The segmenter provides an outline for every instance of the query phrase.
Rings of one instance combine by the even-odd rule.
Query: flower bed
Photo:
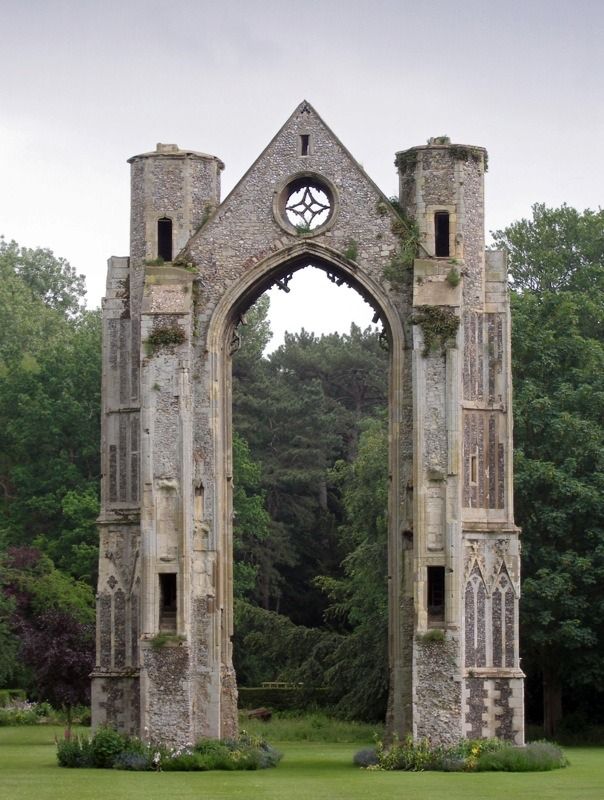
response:
[[[567,766],[568,762],[561,749],[555,744],[545,741],[529,743],[521,748],[498,739],[468,740],[461,740],[454,746],[433,745],[426,739],[415,741],[409,736],[402,742],[395,740],[391,746],[387,747],[379,740],[375,748],[364,748],[355,755],[354,762],[358,767],[375,770],[434,771],[547,771]]]
[[[276,766],[282,757],[280,753],[260,737],[251,736],[243,732],[238,739],[213,740],[209,739],[201,740],[197,744],[179,748],[173,748],[146,742],[136,738],[125,736],[109,728],[99,728],[92,737],[78,736],[67,736],[57,743],[57,758],[60,766],[75,768],[110,768],[134,771],[196,771],[219,770],[257,770]]]

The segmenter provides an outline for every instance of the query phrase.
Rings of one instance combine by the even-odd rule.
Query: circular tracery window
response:
[[[324,224],[329,217],[331,210],[331,204],[327,193],[319,186],[306,180],[304,185],[289,192],[286,202],[285,211],[288,219],[296,228],[303,227],[312,230]]]
[[[315,175],[304,174],[297,177],[287,183],[279,194],[277,205],[275,209],[278,217],[287,229],[293,228],[302,233],[317,233],[333,218],[335,202],[335,190],[324,180]]]

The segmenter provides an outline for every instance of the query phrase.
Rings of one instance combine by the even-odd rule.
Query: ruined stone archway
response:
[[[103,472],[96,667],[93,676],[93,722],[180,744],[204,736],[232,735],[236,730],[236,688],[231,657],[232,586],[230,351],[237,317],[272,281],[311,262],[348,280],[378,311],[388,331],[391,352],[389,550],[390,729],[447,742],[463,736],[499,735],[522,741],[522,673],[519,668],[517,607],[519,580],[518,532],[513,523],[508,299],[503,256],[484,252],[483,189],[485,150],[439,139],[397,154],[400,212],[389,202],[307,102],[300,105],[230,194],[220,201],[220,160],[168,144],[132,159],[132,233],[130,258],[111,258],[104,307]],[[165,220],[171,221],[173,263],[162,263],[157,253],[167,251]],[[497,581],[506,575],[505,594]]]

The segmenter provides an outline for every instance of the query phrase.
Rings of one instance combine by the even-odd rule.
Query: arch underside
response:
[[[299,254],[287,260],[270,270],[251,287],[242,293],[238,301],[233,304],[233,321],[237,322],[243,317],[247,311],[264,293],[275,286],[283,291],[289,292],[289,282],[295,273],[309,267],[321,270],[338,287],[343,285],[355,290],[372,309],[374,313],[373,323],[381,322],[385,329],[389,330],[386,314],[376,297],[355,277],[353,272],[347,272],[340,265],[315,254]]]

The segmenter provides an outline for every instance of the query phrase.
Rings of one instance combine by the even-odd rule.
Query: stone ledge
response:
[[[464,668],[462,674],[464,678],[485,679],[500,679],[504,680],[515,679],[521,679],[526,676],[520,668],[481,667]]]

